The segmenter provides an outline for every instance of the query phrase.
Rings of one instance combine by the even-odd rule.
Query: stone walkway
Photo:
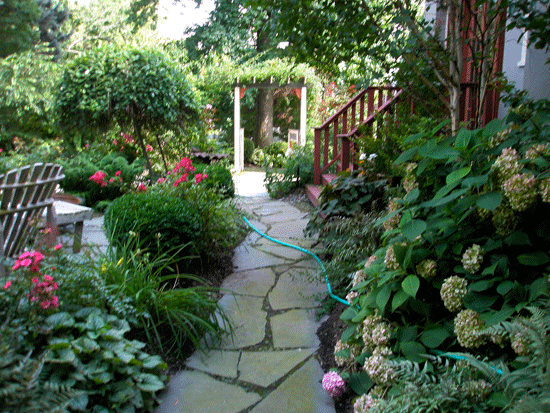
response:
[[[271,242],[253,231],[236,250],[233,259],[234,273],[226,279],[222,288],[228,291],[219,301],[234,325],[234,337],[227,339],[205,355],[197,351],[185,363],[185,369],[171,377],[161,404],[154,413],[335,413],[333,401],[321,387],[323,372],[316,357],[319,343],[315,333],[320,324],[315,318],[315,308],[326,293],[326,286],[320,281],[318,265],[308,254]],[[303,231],[307,222],[307,214],[286,203],[270,199],[263,186],[263,174],[256,172],[246,172],[235,178],[239,203],[248,214],[250,222],[259,230],[276,239],[306,248],[311,247],[311,241],[304,240]]]

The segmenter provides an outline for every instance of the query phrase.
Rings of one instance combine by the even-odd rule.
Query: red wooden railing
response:
[[[370,87],[361,91],[336,113],[332,116],[319,127],[315,128],[314,143],[314,183],[318,186],[321,182],[321,175],[335,164],[337,173],[347,169],[353,170],[354,165],[353,158],[353,138],[360,126],[373,124],[378,113],[390,111],[402,93],[401,89],[394,87]]]

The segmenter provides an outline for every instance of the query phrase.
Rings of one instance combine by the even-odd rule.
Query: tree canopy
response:
[[[123,48],[119,46],[95,49],[77,58],[67,66],[56,99],[56,105],[60,124],[66,131],[95,133],[107,130],[115,124],[122,129],[133,129],[148,165],[151,177],[154,173],[146,151],[145,132],[159,133],[165,130],[182,130],[188,125],[198,119],[198,114],[195,95],[184,76],[165,55],[157,51],[131,48]],[[158,146],[162,152],[162,147],[157,139]]]

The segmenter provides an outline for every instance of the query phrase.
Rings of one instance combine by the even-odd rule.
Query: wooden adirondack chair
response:
[[[31,221],[37,222],[45,209],[47,210],[46,219],[47,226],[56,227],[53,205],[54,200],[52,196],[58,183],[64,178],[62,165],[49,163],[36,163],[12,170],[0,176],[0,259],[7,257],[14,257],[22,252],[30,237],[36,229],[36,225],[30,225]],[[0,274],[4,274],[4,267],[3,262],[0,266]]]

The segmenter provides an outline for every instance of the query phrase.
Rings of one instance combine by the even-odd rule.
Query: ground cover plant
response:
[[[404,386],[403,365],[410,371],[434,373],[446,362],[432,358],[444,352],[466,352],[500,362],[512,371],[530,366],[533,360],[524,358],[518,343],[522,335],[504,336],[489,328],[507,320],[526,316],[528,306],[543,306],[548,299],[548,205],[550,114],[546,105],[541,103],[512,111],[506,122],[495,120],[484,128],[472,131],[464,129],[452,137],[443,132],[443,125],[409,137],[404,143],[409,146],[394,163],[404,166],[403,195],[390,200],[389,213],[377,222],[384,230],[381,247],[373,255],[362,260],[360,269],[353,274],[348,297],[351,305],[341,316],[349,326],[336,345],[335,355],[341,371],[357,394],[363,395],[354,410],[363,412],[379,398],[387,399],[377,411],[392,411],[397,408],[411,411],[422,406],[411,402],[411,396],[419,399],[425,408],[439,396],[449,395],[440,386],[448,378],[462,389],[450,405],[440,404],[435,411],[498,411],[525,397],[525,393],[510,396],[506,391],[488,391],[488,385],[476,381],[488,378],[479,373],[461,372],[462,367],[451,364],[445,371],[454,371],[411,381],[424,385],[413,392]],[[470,398],[467,389],[473,382],[477,388]]]
[[[160,357],[144,351],[145,343],[128,337],[131,328],[126,316],[131,320],[132,306],[127,302],[115,300],[109,293],[101,279],[87,262],[72,261],[71,256],[64,255],[60,245],[53,251],[42,251],[54,254],[47,257],[38,250],[26,251],[13,263],[12,270],[2,281],[0,292],[2,379],[0,395],[0,411],[5,412],[53,411],[60,412],[72,412],[90,409],[97,412],[151,411],[158,401],[158,392],[164,388],[166,365]]]

